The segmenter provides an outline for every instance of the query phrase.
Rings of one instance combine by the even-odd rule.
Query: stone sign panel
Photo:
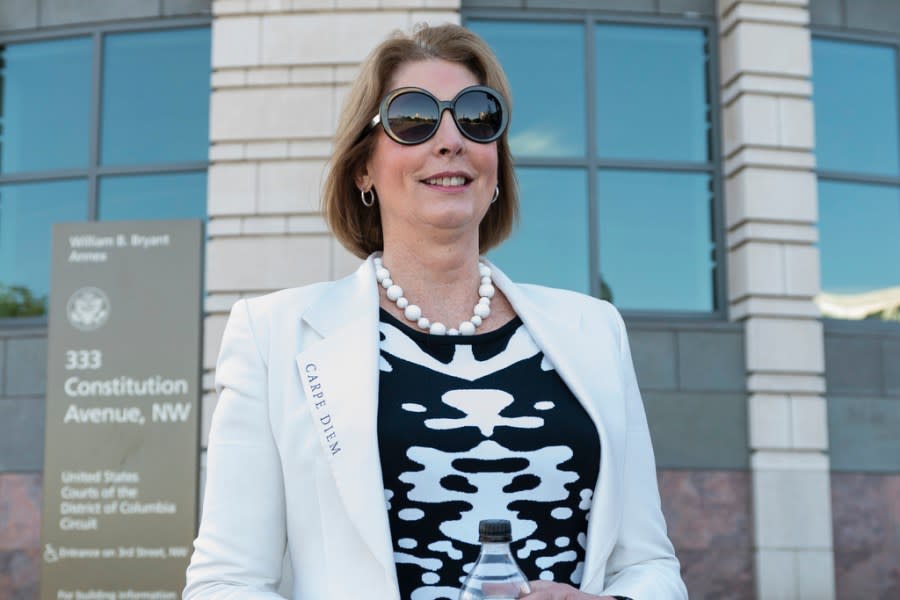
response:
[[[180,595],[196,529],[201,355],[202,225],[200,221],[139,221],[58,224],[54,227],[50,300],[43,512],[41,600],[176,600]]]

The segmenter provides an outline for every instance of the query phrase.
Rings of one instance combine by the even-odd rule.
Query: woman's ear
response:
[[[355,178],[355,182],[358,189],[365,191],[369,190],[372,186],[372,182],[370,177],[366,166],[364,166],[357,174]]]

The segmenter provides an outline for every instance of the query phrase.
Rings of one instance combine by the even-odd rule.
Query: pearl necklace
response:
[[[398,308],[403,311],[406,319],[416,323],[418,327],[435,335],[473,335],[476,329],[490,314],[490,303],[495,291],[492,281],[490,268],[479,261],[479,273],[481,277],[481,281],[478,292],[480,297],[478,303],[474,306],[473,315],[469,320],[461,322],[457,328],[447,328],[443,323],[431,321],[422,315],[421,308],[414,304],[410,304],[408,299],[404,297],[402,288],[394,283],[387,268],[383,266],[382,259],[377,257],[373,260],[376,270],[376,280],[386,291],[387,298],[395,303]]]

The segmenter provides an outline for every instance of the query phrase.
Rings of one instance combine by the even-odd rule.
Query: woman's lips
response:
[[[466,189],[472,180],[466,176],[454,174],[452,175],[444,175],[442,174],[422,180],[422,183],[431,188],[443,191],[458,191]]]
[[[442,176],[429,177],[423,181],[429,185],[436,185],[444,187],[456,187],[464,185],[468,182],[468,178],[462,175]]]

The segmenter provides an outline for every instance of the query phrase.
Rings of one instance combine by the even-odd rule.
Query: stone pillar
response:
[[[823,600],[835,597],[826,405],[825,401],[823,329],[814,297],[820,290],[817,242],[817,195],[814,168],[814,126],[811,79],[811,45],[807,0],[764,1],[718,0],[720,38],[726,204],[730,318],[745,323],[748,397],[757,598],[768,600],[809,598]]]

